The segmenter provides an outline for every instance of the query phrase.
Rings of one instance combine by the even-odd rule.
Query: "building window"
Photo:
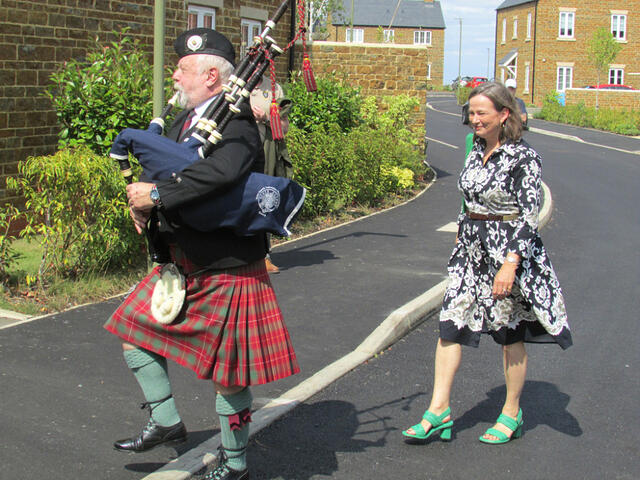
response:
[[[353,29],[350,28],[346,29],[346,36],[345,41],[348,43],[363,43],[364,41],[364,30],[362,29]]]
[[[529,92],[530,78],[530,65],[526,63],[525,68],[524,87],[523,93],[527,93]]]
[[[532,14],[530,11],[527,16],[527,31],[526,38],[529,39],[531,38],[532,22]]]
[[[560,12],[559,19],[559,38],[574,38],[574,20],[575,14],[572,12]]]
[[[503,18],[502,25],[502,43],[505,43],[506,41],[506,30],[507,22],[506,18]]]
[[[427,66],[427,79],[431,79],[431,63],[428,63]]]
[[[626,40],[626,15],[611,15],[611,32],[613,36],[616,40]]]
[[[383,41],[386,43],[393,43],[394,41],[394,30],[389,30],[387,29],[383,31]]]
[[[568,88],[571,88],[572,84],[572,73],[573,67],[558,67],[557,72],[557,86],[556,90],[561,92]]]
[[[417,45],[431,45],[431,31],[414,31],[414,44]]]
[[[188,6],[188,29],[202,27],[215,29],[215,11],[213,8],[191,5]]]
[[[248,48],[252,46],[254,37],[260,35],[262,28],[261,22],[253,20],[243,19],[241,21],[241,29],[242,39],[240,55],[242,59],[246,54]]]
[[[516,39],[517,37],[518,22],[517,18],[514,18],[513,23],[513,37],[511,38]]]
[[[609,83],[612,84],[621,85],[625,82],[623,82],[624,77],[623,76],[623,72],[624,72],[622,68],[611,68],[609,71]]]

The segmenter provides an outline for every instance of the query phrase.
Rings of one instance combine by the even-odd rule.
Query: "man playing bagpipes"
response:
[[[140,181],[126,186],[131,216],[139,234],[149,226],[157,230],[154,249],[169,251],[171,262],[156,267],[134,289],[106,323],[105,328],[123,340],[124,358],[141,386],[150,414],[150,420],[140,434],[114,443],[116,449],[140,453],[159,445],[185,442],[187,432],[175,405],[167,372],[167,358],[193,370],[199,378],[213,381],[216,392],[215,409],[219,416],[222,442],[218,465],[206,479],[249,479],[245,453],[248,440],[252,397],[249,386],[271,382],[297,373],[300,369],[264,264],[266,245],[264,232],[243,237],[231,229],[197,229],[183,221],[181,213],[221,193],[228,192],[251,172],[263,172],[264,158],[260,135],[247,101],[226,125],[223,140],[206,156],[176,173],[169,180]],[[167,134],[168,138],[179,141],[186,137],[206,108],[221,93],[235,62],[234,50],[229,40],[215,30],[198,28],[180,34],[174,45],[180,60],[173,77],[183,111],[178,114]]]

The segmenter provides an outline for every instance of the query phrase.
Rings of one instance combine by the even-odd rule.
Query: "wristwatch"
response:
[[[162,204],[158,190],[156,185],[153,185],[149,195],[152,202],[157,206],[161,206]]]

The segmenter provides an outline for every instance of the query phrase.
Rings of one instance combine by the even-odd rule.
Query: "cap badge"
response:
[[[192,35],[194,36],[189,37],[186,44],[187,44],[187,48],[192,51],[198,51],[201,47],[203,43],[203,40],[201,36],[197,35]]]

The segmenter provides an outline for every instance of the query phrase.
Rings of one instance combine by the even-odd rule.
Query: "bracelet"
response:
[[[509,253],[505,258],[505,262],[506,262],[517,265],[519,264],[519,260],[517,256],[514,254]]]

